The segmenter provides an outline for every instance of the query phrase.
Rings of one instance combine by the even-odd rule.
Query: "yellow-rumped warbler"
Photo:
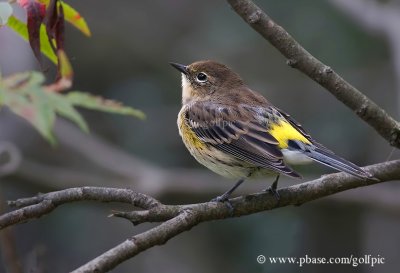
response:
[[[307,163],[313,160],[333,168],[353,175],[363,179],[373,178],[370,174],[354,164],[338,156],[311,138],[297,121],[281,110],[275,107],[261,95],[245,85],[240,76],[224,65],[213,61],[199,61],[186,66],[175,63],[170,64],[182,73],[182,108],[179,113],[178,118],[179,132],[186,147],[196,160],[213,171],[225,177],[240,179],[232,188],[214,200],[223,202],[227,200],[232,192],[247,178],[263,175],[276,174],[276,178],[269,190],[279,198],[276,191],[279,175],[284,174],[292,177],[301,178],[301,176],[286,164],[298,164]]]

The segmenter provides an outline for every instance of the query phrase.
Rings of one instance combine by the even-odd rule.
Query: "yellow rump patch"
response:
[[[288,141],[291,140],[297,140],[307,144],[308,144],[312,143],[305,137],[295,128],[289,123],[285,121],[281,121],[278,123],[272,124],[270,130],[267,131],[279,142],[279,143],[278,147],[282,149],[288,148]]]

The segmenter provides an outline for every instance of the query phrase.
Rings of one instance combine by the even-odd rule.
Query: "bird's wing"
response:
[[[187,110],[185,115],[186,123],[195,133],[198,138],[218,149],[253,165],[269,169],[294,177],[301,177],[296,172],[286,165],[283,160],[283,154],[278,146],[279,142],[268,132],[266,125],[254,118],[265,110],[242,106],[231,106],[208,102],[197,102],[190,105]]]

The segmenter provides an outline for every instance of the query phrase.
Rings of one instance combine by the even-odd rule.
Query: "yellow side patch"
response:
[[[184,116],[183,113],[180,120],[180,124],[179,124],[181,136],[183,140],[187,146],[192,147],[196,149],[199,149],[205,146],[205,145],[197,136],[185,122],[183,116]]]
[[[182,137],[185,141],[187,143],[197,149],[201,148],[201,147],[205,146],[203,143],[189,127],[185,124],[182,127]]]
[[[310,141],[306,138],[295,128],[289,123],[285,121],[280,121],[279,123],[273,124],[271,125],[271,129],[268,131],[279,143],[278,147],[282,149],[288,148],[288,141],[291,140],[296,140],[300,141],[304,143],[310,144]]]

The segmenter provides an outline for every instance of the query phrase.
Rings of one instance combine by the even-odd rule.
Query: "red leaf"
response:
[[[64,21],[65,23],[64,17],[64,13],[63,8],[59,0],[51,0],[48,7],[46,17],[46,30],[51,44],[55,52],[59,52],[64,50],[64,38],[65,28]],[[56,82],[60,80],[63,76],[61,71],[62,69],[60,60],[60,56],[58,54],[58,72],[56,78]],[[56,41],[55,48],[53,45],[52,40]]]
[[[65,25],[64,14],[62,5],[60,4],[58,8],[59,10],[58,12],[57,23],[55,27],[56,31],[55,33],[57,46],[57,50],[63,50],[64,48],[64,41]]]
[[[64,49],[64,14],[62,5],[60,4],[58,0],[51,0],[48,7],[46,17],[46,28],[48,36],[50,40],[54,39],[56,42],[56,47],[54,48],[55,52],[60,49]]]
[[[46,10],[46,6],[36,0],[19,0],[18,2],[27,12],[27,26],[28,30],[29,42],[35,56],[41,65],[42,61],[40,49],[40,26],[44,19]]]

